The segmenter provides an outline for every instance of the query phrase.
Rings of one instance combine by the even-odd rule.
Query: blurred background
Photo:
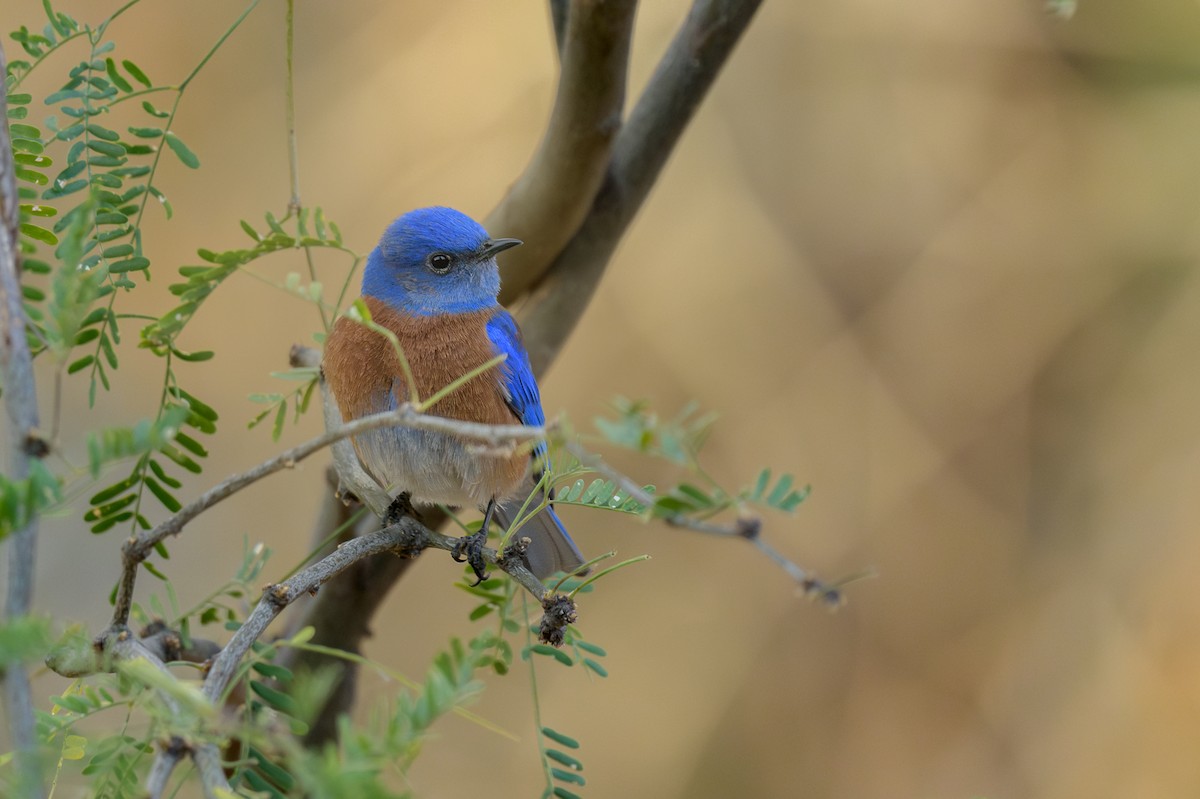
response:
[[[847,606],[833,615],[804,601],[784,574],[747,546],[585,511],[563,513],[583,550],[654,557],[609,579],[581,608],[581,631],[608,650],[608,680],[540,663],[543,721],[581,740],[588,797],[1063,797],[1195,795],[1200,789],[1200,542],[1190,490],[1200,465],[1198,257],[1200,4],[1082,0],[1072,20],[1050,16],[1040,2],[766,2],[676,151],[573,338],[542,385],[545,408],[585,424],[615,394],[650,399],[666,416],[691,399],[722,415],[706,451],[711,473],[735,489],[768,465],[814,487],[795,517],[768,517],[765,535],[793,559],[829,578],[872,566],[879,578],[852,585]],[[349,245],[366,253],[390,219],[415,206],[448,203],[480,218],[497,202],[535,148],[554,96],[556,65],[544,3],[435,2],[298,4],[296,51],[302,198],[338,221]],[[188,90],[174,128],[202,159],[198,173],[169,161],[159,182],[176,207],[172,222],[152,213],[146,247],[158,265],[154,311],[166,309],[173,266],[196,263],[195,249],[244,246],[236,221],[284,211],[288,199],[282,1],[265,0]],[[189,329],[183,348],[218,350],[217,359],[181,369],[182,382],[216,407],[225,421],[205,476],[189,483],[189,495],[278,451],[266,429],[244,430],[258,409],[246,395],[292,388],[267,376],[320,326],[315,311],[262,282],[240,276],[216,294]],[[188,606],[237,569],[245,539],[276,551],[264,579],[283,572],[306,553],[326,459],[316,458],[209,512],[174,543],[166,568]],[[451,716],[409,774],[417,796],[537,795],[541,788],[525,674],[492,680],[475,710],[519,735],[517,744]],[[367,654],[416,678],[449,637],[475,634],[448,560],[425,557],[396,588],[376,623]],[[43,526],[37,606],[100,629],[118,567],[119,532],[89,536],[75,511]],[[244,6],[225,0],[197,5],[165,0],[131,10],[110,30],[123,52],[161,82],[183,77]],[[117,389],[97,403],[110,424],[149,414],[162,363],[128,346]],[[630,94],[635,97],[687,8],[682,0],[654,0],[640,9]],[[66,438],[92,423],[82,380],[65,397]],[[5,29],[45,22],[36,0],[5,0]],[[274,281],[305,266],[286,253],[258,267]],[[290,445],[319,431],[314,413],[283,436]],[[363,693],[370,703],[399,689],[370,676]],[[65,11],[98,22],[102,4],[63,3]],[[661,479],[661,469],[621,459],[640,479]],[[37,684],[41,696],[62,691],[65,681],[48,674]],[[347,264],[328,258],[321,275],[335,285]]]

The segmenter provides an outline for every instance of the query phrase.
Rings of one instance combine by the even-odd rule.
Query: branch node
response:
[[[31,458],[41,459],[47,456],[50,452],[50,446],[48,441],[44,437],[39,429],[32,428],[27,431],[22,448],[24,453]]]
[[[150,647],[152,638],[155,644],[156,653],[165,662],[172,662],[182,660],[183,646],[182,640],[179,634],[173,630],[161,619],[155,619],[138,633],[144,644]]]
[[[757,539],[761,532],[762,526],[762,522],[760,518],[755,516],[740,516],[735,523],[735,531],[738,536],[752,541]]]
[[[542,603],[545,614],[539,623],[538,631],[539,641],[560,648],[564,642],[566,627],[577,621],[577,607],[573,599],[563,594],[558,594],[545,599]]]
[[[827,584],[813,576],[809,576],[800,582],[800,590],[805,597],[819,602],[828,610],[833,611],[841,607],[845,602],[845,598],[839,587]]]
[[[528,548],[532,542],[531,538],[523,536],[511,541],[496,558],[496,564],[502,571],[509,572],[512,564],[519,564],[527,569],[531,569],[526,554]]]
[[[263,596],[272,604],[280,608],[286,607],[290,601],[290,596],[291,588],[285,583],[272,584],[265,587]]]
[[[289,351],[289,365],[294,368],[307,367],[317,367],[320,363],[321,354],[319,350],[300,344],[293,344]]]
[[[181,736],[175,735],[160,745],[164,754],[176,759],[182,759],[184,756],[192,753],[193,747],[186,741]]]

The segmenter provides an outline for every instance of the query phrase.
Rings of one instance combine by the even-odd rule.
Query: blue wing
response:
[[[497,353],[506,355],[507,359],[501,366],[502,381],[508,404],[510,408],[522,424],[539,427],[546,422],[538,388],[520,332],[512,316],[502,308],[487,323],[487,334]],[[544,455],[546,447],[545,442],[540,442],[534,452],[535,458]]]
[[[523,425],[542,426],[545,421],[538,388],[518,327],[510,314],[501,308],[487,323],[487,334],[497,353],[507,354],[507,359],[501,366],[502,382],[509,407]],[[529,532],[531,541],[526,556],[531,569],[540,580],[559,570],[573,571],[583,564],[584,559],[550,505],[530,519]],[[505,528],[509,527],[524,501],[522,496],[497,505],[494,511]],[[546,442],[538,442],[533,454],[535,461],[546,455]],[[535,476],[525,489],[526,497],[539,477]],[[554,491],[547,491],[548,498],[553,501]],[[535,471],[540,468],[535,462]]]

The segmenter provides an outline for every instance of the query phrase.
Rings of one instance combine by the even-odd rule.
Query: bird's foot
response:
[[[422,517],[411,504],[411,494],[408,492],[402,492],[397,495],[388,508],[385,514],[384,521],[384,526],[389,527],[399,522],[402,517],[409,516],[421,522]]]
[[[484,559],[483,551],[487,540],[487,531],[484,527],[474,534],[459,538],[451,552],[452,558],[457,562],[468,562],[478,580],[474,585],[479,585],[487,578],[486,563]]]

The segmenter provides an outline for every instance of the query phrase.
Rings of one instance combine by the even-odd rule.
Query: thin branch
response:
[[[149,555],[156,544],[181,531],[185,525],[212,506],[269,475],[284,469],[293,468],[295,464],[323,448],[354,435],[379,428],[399,426],[450,433],[466,439],[475,440],[501,451],[526,441],[545,438],[544,428],[516,425],[487,425],[467,422],[419,413],[406,403],[396,410],[354,420],[270,459],[247,471],[229,478],[212,488],[164,522],[151,530],[139,532],[127,540],[122,548],[123,571],[119,586],[113,621],[116,626],[127,625],[138,567]]]
[[[201,691],[215,706],[219,704],[238,672],[242,660],[276,617],[287,607],[301,597],[315,593],[325,583],[354,564],[366,558],[388,552],[409,558],[429,547],[453,552],[459,540],[429,529],[408,516],[380,531],[344,542],[327,556],[293,575],[287,582],[267,586],[258,604],[221,652],[213,659]],[[482,550],[485,562],[504,571],[538,599],[546,612],[539,629],[540,640],[561,646],[565,626],[575,622],[575,604],[570,598],[550,592],[524,563],[524,551],[529,539],[524,539],[503,553],[487,547]],[[150,774],[163,785],[184,753],[179,747],[169,746],[158,754]],[[122,627],[115,625],[97,641],[102,645],[138,640]],[[207,743],[195,750],[203,779],[206,771],[201,761],[215,757],[215,747]],[[215,795],[206,781],[204,787],[206,796]],[[160,795],[150,790],[152,799]]]
[[[29,476],[31,461],[44,453],[44,445],[37,435],[38,411],[32,361],[26,337],[20,278],[19,248],[17,239],[19,200],[7,121],[7,90],[0,84],[0,378],[8,419],[9,441],[12,452],[8,477],[13,480],[21,480]],[[13,746],[18,758],[18,788],[25,797],[45,796],[37,761],[37,743],[29,676],[24,664],[8,666],[3,675],[5,701]],[[8,581],[4,615],[8,621],[27,615],[32,603],[37,536],[37,518],[31,512],[29,524],[11,534],[9,544]],[[0,82],[8,74],[4,52],[0,47]]]
[[[294,10],[295,0],[287,0],[286,11],[286,70],[287,74],[286,111],[290,182],[291,192],[288,209],[293,212],[299,212],[301,205],[299,182],[299,162],[295,118],[294,63]]]
[[[761,535],[762,521],[756,516],[740,515],[734,523],[724,525],[690,517],[680,512],[656,517],[671,526],[726,538],[737,538],[748,541],[788,574],[798,585],[807,597],[817,599],[829,607],[837,607],[843,602],[841,583],[826,583],[789,559],[764,540]],[[633,480],[572,442],[565,446],[580,463],[618,485],[621,492],[649,509],[655,506],[656,498]]]
[[[404,517],[397,523],[371,534],[354,538],[339,545],[332,553],[292,576],[287,582],[268,586],[256,607],[211,665],[203,689],[205,695],[215,702],[223,695],[245,654],[280,612],[297,599],[315,592],[323,584],[358,561],[376,554],[393,552],[409,558],[429,547],[452,552],[460,540],[429,529],[410,517]],[[493,549],[484,547],[483,554],[485,562],[504,571],[542,602],[547,601],[548,591],[539,579],[513,554],[519,554],[521,548],[516,546],[516,553],[502,555]]]
[[[750,22],[762,0],[697,0],[658,66],[615,143],[609,172],[584,223],[547,270],[520,317],[535,374],[542,372],[557,354],[581,317],[615,249],[648,194],[690,120]]]
[[[504,279],[501,300],[506,302],[525,292],[551,260],[561,250],[585,218],[600,187],[621,122],[625,98],[626,75],[637,0],[576,0],[570,3],[560,50],[562,66],[555,102],[543,139],[527,167],[483,224],[493,235],[520,237],[526,244],[504,256]],[[554,17],[557,30],[559,14]]]
[[[219,751],[215,746],[209,744],[198,747],[193,753],[193,758],[200,775],[202,788],[205,799],[226,799],[231,795],[237,795],[231,789],[225,775]]]

